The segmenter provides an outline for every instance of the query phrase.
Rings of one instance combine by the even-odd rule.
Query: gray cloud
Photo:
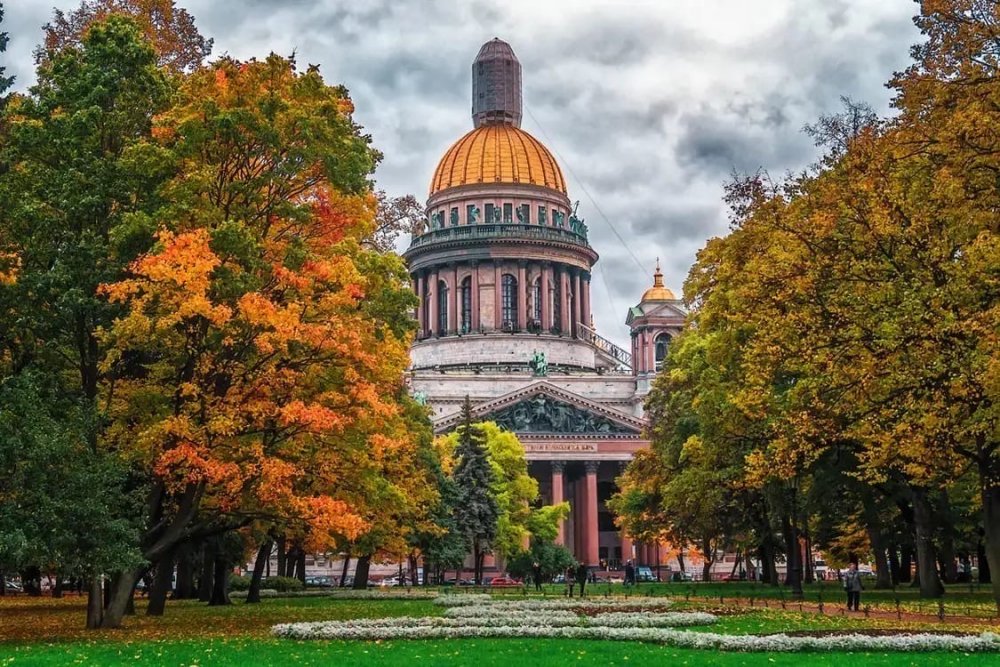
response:
[[[386,156],[376,175],[379,185],[394,194],[412,193],[423,198],[438,158],[453,141],[470,129],[470,65],[481,44],[496,35],[510,42],[522,63],[527,114],[523,126],[557,152],[571,191],[591,229],[591,243],[601,255],[592,286],[595,320],[606,336],[627,344],[624,315],[651,283],[654,258],[660,256],[667,284],[678,294],[697,251],[707,238],[725,233],[728,226],[720,194],[731,169],[797,170],[816,160],[816,150],[799,129],[821,114],[837,111],[841,94],[868,102],[888,114],[890,94],[883,83],[908,64],[908,46],[920,38],[910,19],[916,5],[878,0],[828,0],[806,3],[789,0],[636,0],[626,3],[609,0],[508,0],[425,0],[177,0],[194,15],[202,32],[215,39],[215,53],[243,58],[296,51],[300,64],[318,63],[327,81],[346,84],[356,104],[356,117]],[[54,4],[65,10],[77,6],[79,0],[19,0],[6,3],[5,28],[13,37],[5,58],[21,89],[32,81],[31,51]],[[628,243],[624,248],[611,227]]]

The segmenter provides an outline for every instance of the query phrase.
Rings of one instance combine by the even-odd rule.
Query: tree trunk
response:
[[[125,608],[124,615],[129,616],[135,616],[135,605],[134,601],[135,593],[135,584],[134,582],[132,588],[128,595]],[[137,577],[136,582],[139,581]]]
[[[679,568],[682,572],[686,571],[686,565],[685,567],[683,548],[679,548],[677,558]]]
[[[201,570],[201,574],[199,579],[198,600],[202,602],[210,602],[214,583],[214,570],[215,550],[213,542],[209,540],[204,545],[202,553]]]
[[[142,572],[140,568],[121,572],[112,578],[110,599],[101,624],[101,628],[116,628],[120,627],[132,597],[136,583]]]
[[[912,579],[912,570],[913,550],[910,545],[901,545],[900,552],[899,577],[897,583],[909,583]]]
[[[272,549],[274,542],[266,538],[259,548],[254,564],[251,580],[246,599],[247,604],[260,602],[260,591],[265,565],[269,562]]]
[[[804,560],[804,579],[805,583],[810,584],[815,583],[816,580],[813,560],[811,550],[811,540],[808,533],[804,532],[803,537],[802,552]]]
[[[282,535],[276,539],[277,551],[277,576],[286,577],[286,560],[285,537]]]
[[[101,627],[103,619],[104,609],[104,596],[102,578],[101,574],[95,573],[90,576],[88,590],[87,613],[86,625],[87,629],[95,629]]]
[[[932,539],[933,534],[932,511],[927,495],[926,489],[919,487],[911,487],[914,515],[915,542],[917,553],[917,563],[920,581],[920,598],[939,598],[943,593],[943,587],[937,574],[935,550]]]
[[[702,546],[703,548],[704,559],[703,564],[703,581],[707,582],[711,581],[712,566],[713,566],[715,558],[715,551],[710,540],[705,539]]]
[[[371,555],[364,555],[357,558],[354,581],[352,588],[358,590],[363,590],[367,588],[367,582],[369,574]]]
[[[165,610],[166,601],[171,589],[174,569],[174,559],[175,551],[170,551],[161,561],[156,564],[152,585],[149,594],[149,603],[146,612],[147,616],[162,616]]]
[[[346,581],[347,575],[349,568],[351,557],[350,551],[345,551],[344,556],[344,561],[343,565],[341,578],[338,586],[342,588],[346,586]]]
[[[299,547],[297,554],[297,576],[304,586],[306,582],[306,554],[303,548]]]
[[[190,599],[194,597],[194,564],[192,550],[188,545],[183,545],[179,550],[177,561],[177,582],[173,595],[173,599]]]
[[[775,561],[775,554],[771,543],[766,538],[758,547],[758,553],[761,570],[761,578],[762,582],[774,586],[779,584]]]
[[[891,580],[890,584],[893,586],[900,584],[901,568],[900,558],[897,545],[891,544],[888,550],[888,559],[891,576]]]
[[[977,546],[978,580],[979,584],[992,583],[991,572],[984,544],[981,539]]]
[[[980,561],[980,581],[983,581],[982,576],[985,564],[988,577],[994,569],[1000,572],[1000,486],[996,485],[996,474],[991,469],[981,470],[980,474],[982,487],[982,501],[983,515],[985,563]],[[991,582],[995,603],[1000,612],[1000,576],[997,582]]]
[[[229,577],[231,573],[231,568],[225,557],[220,554],[215,557],[213,565],[213,586],[209,606],[222,606],[231,604],[228,592]]]
[[[887,557],[887,550],[884,536],[879,528],[869,524],[868,529],[869,537],[872,547],[875,559],[876,577],[875,588],[878,589],[892,588],[892,572]]]
[[[416,554],[410,553],[408,560],[410,571],[410,579],[413,586],[419,586],[418,560]]]
[[[793,578],[793,567],[796,549],[794,538],[794,532],[792,528],[791,521],[787,515],[782,515],[782,535],[785,544],[786,566],[786,572],[784,582],[784,586],[791,586]]]
[[[63,598],[63,587],[62,576],[60,572],[55,572],[55,581],[52,590],[52,598]],[[0,588],[6,588],[2,583],[2,576],[0,576]]]

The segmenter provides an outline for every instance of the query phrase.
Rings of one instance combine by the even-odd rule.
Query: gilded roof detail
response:
[[[450,147],[439,163],[432,179],[430,190],[431,195],[448,188],[465,185],[494,184],[526,184],[550,188],[566,194],[566,185],[560,169],[554,158],[544,145],[525,131],[511,125],[497,123],[484,125],[469,132]]]

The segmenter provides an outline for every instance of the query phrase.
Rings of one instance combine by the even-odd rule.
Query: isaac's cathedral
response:
[[[495,39],[483,45],[472,66],[472,129],[447,149],[432,176],[427,204],[427,227],[413,237],[405,256],[418,300],[418,336],[411,350],[411,389],[431,405],[437,433],[456,427],[462,402],[469,395],[477,420],[492,420],[517,434],[526,448],[531,474],[538,480],[545,502],[570,501],[573,512],[560,530],[560,539],[580,561],[594,566],[605,560],[613,568],[629,557],[651,565],[659,560],[653,546],[634,543],[618,532],[604,503],[615,490],[615,479],[634,452],[649,445],[643,438],[643,400],[672,340],[683,324],[685,311],[656,268],[651,286],[625,315],[631,334],[631,349],[622,349],[595,331],[591,314],[591,272],[599,256],[588,240],[588,227],[575,213],[559,163],[541,142],[522,129],[522,67],[508,43]]]

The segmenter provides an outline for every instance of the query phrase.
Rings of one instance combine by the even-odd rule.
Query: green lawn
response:
[[[83,629],[83,599],[0,601],[0,667],[18,667],[22,665],[236,665],[246,667],[261,665],[430,665],[523,666],[534,665],[633,665],[637,664],[718,665],[856,665],[862,660],[865,667],[884,665],[1000,665],[1000,654],[969,656],[955,653],[913,654],[749,654],[700,651],[637,643],[539,639],[359,642],[274,640],[268,634],[271,623],[387,616],[440,614],[442,609],[425,600],[338,600],[318,598],[267,598],[260,604],[211,608],[191,601],[169,603],[165,617],[152,619],[141,614],[145,601],[138,601],[139,616],[127,619],[125,629],[89,633]],[[839,616],[827,617],[758,607],[745,613],[722,616],[717,624],[690,629],[735,634],[752,634],[804,630],[845,630],[861,628],[903,629],[892,621]],[[929,629],[947,627],[936,623],[924,625]],[[680,602],[678,608],[695,606]]]
[[[291,665],[298,667],[313,665],[474,665],[481,667],[492,665],[647,665],[668,663],[674,665],[856,665],[862,662],[865,667],[915,665],[1000,665],[1000,655],[969,656],[950,653],[898,654],[769,654],[715,653],[650,645],[592,641],[571,642],[563,640],[472,640],[389,642],[301,642],[237,639],[130,643],[33,645],[0,652],[0,666],[38,665],[210,665],[246,667],[260,665]]]

